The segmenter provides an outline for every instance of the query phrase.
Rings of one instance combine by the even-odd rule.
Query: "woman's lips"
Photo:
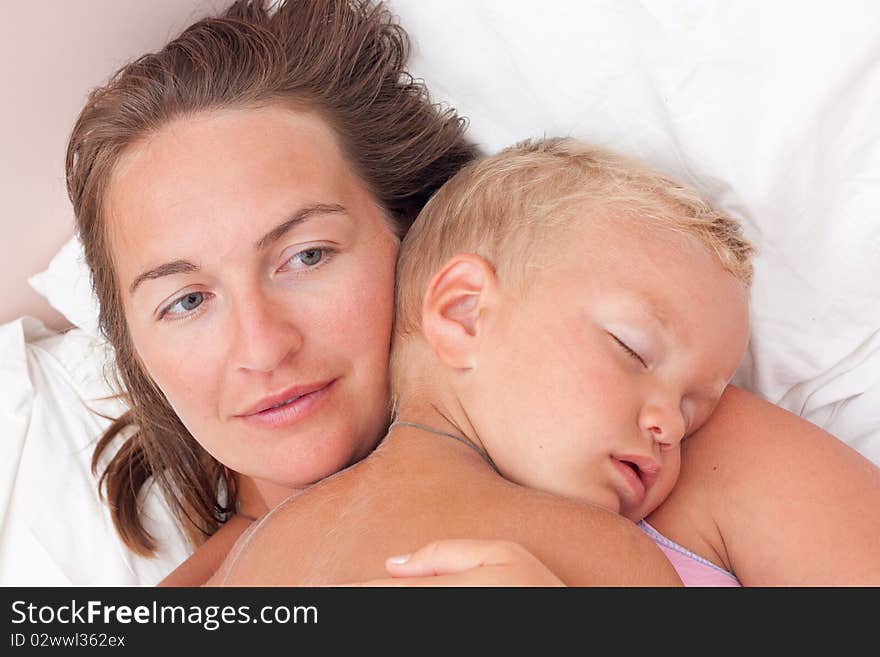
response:
[[[303,395],[286,404],[251,414],[238,416],[242,421],[251,426],[262,429],[276,429],[289,427],[311,416],[326,404],[337,380],[332,380],[323,387]]]
[[[284,390],[278,392],[264,397],[255,403],[250,405],[247,409],[237,414],[237,416],[246,416],[255,414],[272,408],[319,390],[332,383],[332,379],[310,383],[290,386]]]

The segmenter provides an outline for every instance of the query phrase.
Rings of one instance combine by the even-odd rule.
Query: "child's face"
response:
[[[667,497],[678,477],[681,439],[697,430],[708,418],[744,353],[748,337],[748,292],[744,285],[730,274],[694,239],[631,221],[605,217],[586,221],[548,250],[541,269],[531,274],[526,296],[503,290],[496,320],[489,324],[468,406],[477,434],[505,476],[523,485],[594,503],[637,521],[647,515]]]

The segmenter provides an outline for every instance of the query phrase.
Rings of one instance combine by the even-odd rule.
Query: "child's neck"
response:
[[[384,452],[398,452],[401,447],[406,447],[407,452],[415,451],[420,452],[419,458],[449,459],[475,462],[497,473],[497,468],[468,423],[459,421],[455,414],[435,404],[415,404],[399,405],[395,421],[389,429],[388,435],[382,443]]]

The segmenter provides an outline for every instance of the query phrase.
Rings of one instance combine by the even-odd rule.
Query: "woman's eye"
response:
[[[291,261],[298,260],[302,264],[308,267],[312,267],[318,264],[323,258],[325,254],[325,250],[320,248],[312,248],[300,252],[294,255],[291,259]]]
[[[323,266],[332,259],[336,252],[334,248],[326,246],[319,246],[305,249],[296,253],[287,259],[281,269],[295,273],[305,273]]]
[[[177,299],[164,309],[162,313],[163,318],[167,314],[183,316],[198,308],[203,303],[205,295],[201,292],[192,292]],[[182,312],[172,312],[179,306]]]
[[[611,334],[615,341],[620,345],[622,349],[635,359],[638,360],[643,367],[647,368],[647,365],[644,359],[634,350],[619,338],[615,335]]]

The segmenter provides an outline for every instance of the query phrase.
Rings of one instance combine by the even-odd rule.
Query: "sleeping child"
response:
[[[603,506],[632,520],[663,550],[686,586],[877,585],[880,581],[880,512],[880,468],[831,434],[731,385],[717,398],[745,339],[745,291],[751,279],[750,248],[736,224],[680,185],[637,164],[568,141],[553,141],[498,156],[498,162],[477,166],[469,182],[454,182],[406,241],[399,268],[398,315],[393,373],[401,402],[400,425],[424,431],[445,430],[483,450],[508,480]],[[374,580],[373,585],[545,585],[561,581],[529,552],[509,542],[461,540],[433,541],[414,553],[386,560],[387,569],[397,580]],[[494,265],[483,279],[504,289],[503,303],[479,305],[477,294],[448,306],[470,333],[484,324],[485,352],[461,352],[460,342],[450,341],[449,324],[438,320],[436,292],[444,290],[445,273],[459,251],[477,254]],[[406,351],[427,344],[435,360],[423,368]],[[435,372],[449,378],[449,392],[425,387]],[[412,402],[423,389],[434,414]],[[645,433],[655,436],[653,452],[645,447]],[[413,416],[437,423],[411,425]],[[680,450],[677,441],[694,434]]]

